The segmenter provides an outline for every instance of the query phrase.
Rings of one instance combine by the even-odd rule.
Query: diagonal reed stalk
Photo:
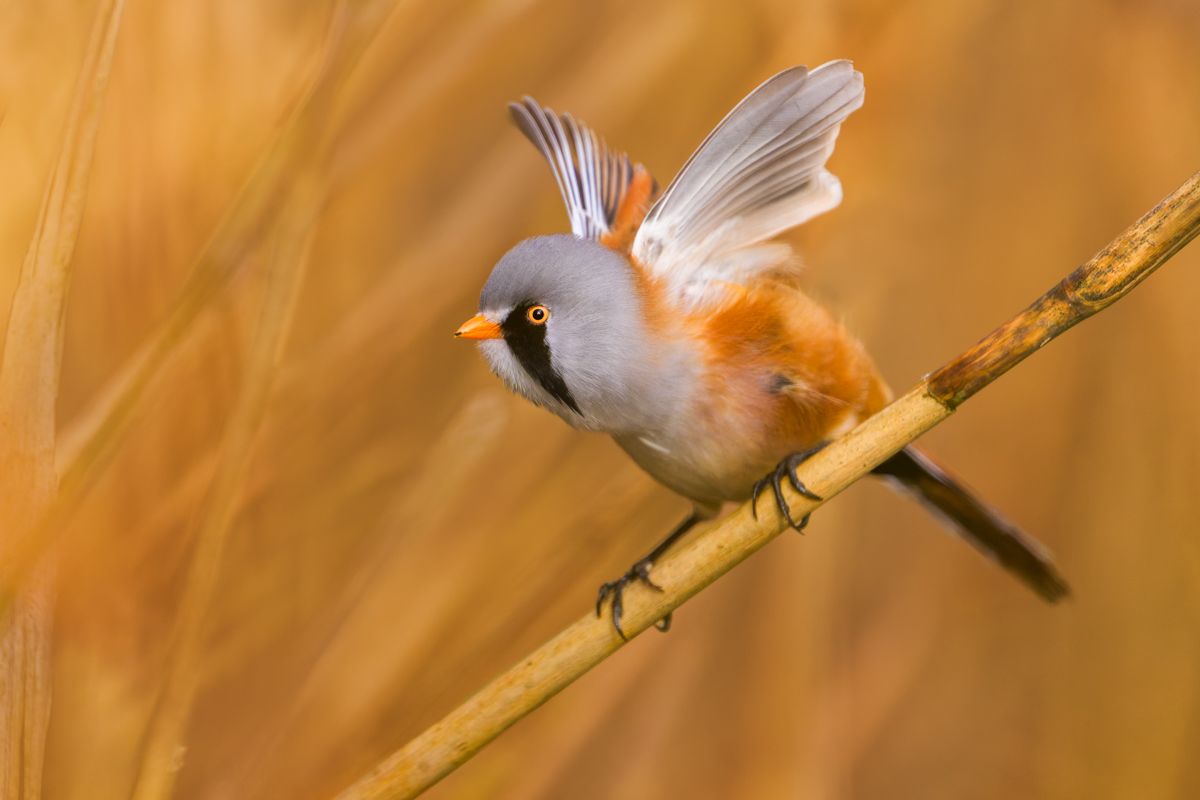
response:
[[[1107,246],[1034,303],[867,421],[808,460],[801,468],[803,482],[825,499],[835,496],[894,453],[951,415],[960,404],[1069,328],[1120,299],[1200,232],[1200,171]],[[587,614],[515,665],[341,793],[338,800],[374,800],[415,797],[462,764],[508,728],[623,646],[608,620]],[[756,522],[746,504],[711,529],[692,539],[655,565],[655,578],[666,590],[659,594],[635,585],[627,595],[623,625],[632,636],[640,633],[789,528],[783,519],[766,515]],[[797,517],[809,514],[825,502],[806,499],[789,491],[788,501]]]
[[[62,144],[43,198],[33,237],[18,276],[0,364],[0,552],[5,560],[22,545],[39,516],[52,504],[59,483],[55,465],[56,421],[65,311],[70,286],[72,258],[83,214],[96,139],[123,10],[123,0],[101,1],[75,89]],[[51,700],[50,651],[54,603],[54,565],[46,562],[8,609],[0,609],[0,795],[6,798],[40,798]]]

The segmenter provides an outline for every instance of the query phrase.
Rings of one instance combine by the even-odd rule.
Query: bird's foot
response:
[[[757,520],[757,500],[764,487],[770,483],[779,513],[796,530],[802,532],[809,520],[809,515],[805,515],[798,521],[794,518],[782,490],[782,483],[785,477],[797,493],[806,498],[817,501],[824,499],[807,488],[799,478],[796,472],[797,467],[827,445],[826,441],[814,447],[789,455],[780,462],[773,471],[755,483],[752,492],[752,514]]]
[[[603,605],[611,595],[611,617],[613,626],[624,641],[627,637],[621,626],[621,620],[623,613],[623,592],[630,583],[639,582],[659,593],[664,589],[654,582],[649,575],[653,563],[648,559],[644,559],[634,564],[624,575],[617,579],[601,585],[596,602],[596,616],[601,616]],[[654,627],[663,632],[669,631],[672,615],[668,614],[656,623]]]

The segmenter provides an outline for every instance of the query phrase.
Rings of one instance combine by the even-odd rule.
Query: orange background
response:
[[[525,93],[581,117],[667,182],[701,138],[744,93],[784,66],[851,57],[866,76],[867,104],[846,123],[831,165],[846,187],[843,206],[787,237],[805,254],[809,286],[859,333],[896,390],[903,390],[1033,299],[1200,167],[1200,7],[1191,2],[695,2],[396,2],[361,60],[337,53],[320,72],[330,28],[392,4],[217,0],[203,3],[130,2],[122,25],[74,267],[59,402],[60,444],[88,430],[115,451],[62,533],[46,795],[55,798],[127,797],[167,658],[169,633],[230,435],[256,435],[254,456],[238,490],[201,649],[187,665],[200,685],[179,757],[178,797],[328,797],[588,608],[599,583],[620,573],[686,512],[687,505],[640,473],[606,438],[578,433],[505,391],[471,347],[451,339],[496,259],[519,238],[566,228],[550,173],[509,123],[503,104]],[[1200,245],[1193,245],[1124,301],[1022,365],[923,440],[928,449],[1053,549],[1076,597],[1051,608],[957,541],[914,504],[867,480],[817,513],[806,537],[784,536],[682,609],[669,636],[646,634],[512,730],[431,793],[431,797],[1183,798],[1200,796],[1200,335]],[[5,315],[61,134],[95,7],[79,0],[16,0],[0,10],[0,315]],[[170,316],[223,217],[246,230],[222,237],[211,260],[230,275],[170,352],[126,430],[88,428],[105,389]],[[312,250],[261,425],[230,432],[240,397],[261,366],[250,354],[275,271],[299,265],[307,232]],[[284,177],[257,210],[233,204],[263,155],[290,125],[276,153]],[[327,199],[309,226],[287,212],[312,186]],[[316,80],[316,111],[293,115]]]

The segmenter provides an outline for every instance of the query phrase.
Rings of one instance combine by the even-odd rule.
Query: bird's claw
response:
[[[596,616],[600,618],[604,603],[611,595],[612,625],[623,640],[629,640],[621,626],[621,620],[623,613],[623,592],[630,583],[639,582],[660,593],[665,591],[649,577],[653,562],[645,559],[636,563],[622,576],[616,580],[604,583],[600,587],[596,603]],[[662,632],[669,630],[672,616],[668,614],[655,623],[655,627]]]
[[[782,482],[785,477],[797,493],[810,500],[819,501],[824,499],[806,487],[797,474],[797,467],[826,445],[822,443],[816,447],[789,455],[780,462],[773,471],[755,483],[751,496],[752,514],[757,521],[757,503],[759,495],[768,482],[770,483],[778,511],[791,527],[800,532],[807,526],[810,515],[805,515],[798,521],[793,518],[790,507],[785,498],[782,489]]]

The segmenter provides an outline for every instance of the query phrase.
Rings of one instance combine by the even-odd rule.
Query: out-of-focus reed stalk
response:
[[[164,684],[157,699],[133,796],[138,800],[170,797],[180,763],[179,754],[192,702],[203,675],[200,670],[206,616],[217,584],[220,564],[262,424],[310,254],[316,225],[325,195],[322,177],[318,173],[297,177],[289,188],[288,206],[276,231],[265,301],[237,403],[225,432],[219,463],[197,527],[195,550],[173,635]]]
[[[85,202],[95,144],[123,9],[123,0],[107,0],[100,4],[73,98],[61,148],[45,192],[31,243],[20,271],[7,328],[0,377],[0,564],[22,545],[36,521],[53,502],[59,482],[55,462],[57,405],[63,341],[63,322],[70,284],[72,259]],[[0,611],[0,795],[6,798],[40,798],[46,735],[51,705],[50,650],[54,603],[54,564],[45,562],[13,603]]]
[[[237,404],[224,435],[218,466],[197,526],[196,545],[169,652],[166,673],[142,749],[133,797],[140,800],[170,797],[183,759],[185,733],[194,698],[203,680],[205,622],[217,584],[221,562],[274,385],[320,213],[328,193],[328,162],[336,139],[329,123],[339,90],[393,8],[391,0],[366,0],[341,4],[335,13],[322,64],[309,96],[256,173],[205,251],[168,327],[150,346],[158,358],[133,364],[141,380],[121,386],[100,411],[106,422],[136,401],[153,374],[164,365],[203,310],[255,244],[261,228],[277,217],[268,287],[262,313]],[[80,451],[79,470],[90,468],[86,447]],[[93,427],[92,442],[103,438],[105,424]],[[232,245],[247,249],[231,254]]]
[[[57,458],[61,477],[57,497],[37,515],[29,533],[0,565],[0,613],[12,600],[13,594],[32,573],[83,498],[121,448],[142,405],[157,380],[197,326],[203,314],[253,252],[259,249],[264,232],[271,230],[286,203],[291,177],[305,170],[332,147],[333,132],[329,129],[339,93],[394,7],[396,0],[345,0],[337,6],[316,74],[278,135],[265,152],[231,206],[197,258],[186,285],[160,327],[140,347],[79,415],[77,422],[63,431]]]
[[[802,466],[802,482],[824,498],[830,499],[913,440],[950,416],[961,403],[1069,328],[1120,299],[1200,232],[1200,171],[1103,249],[1019,314],[844,437],[834,442]],[[624,645],[609,621],[587,614],[511,668],[339,795],[339,800],[373,800],[414,797],[455,769],[508,728]],[[637,586],[627,597],[623,626],[633,637],[670,612],[790,527],[774,514],[755,521],[747,504],[655,565],[655,578],[666,590],[659,594]],[[812,501],[789,491],[789,501],[796,516],[809,514],[826,501]]]

